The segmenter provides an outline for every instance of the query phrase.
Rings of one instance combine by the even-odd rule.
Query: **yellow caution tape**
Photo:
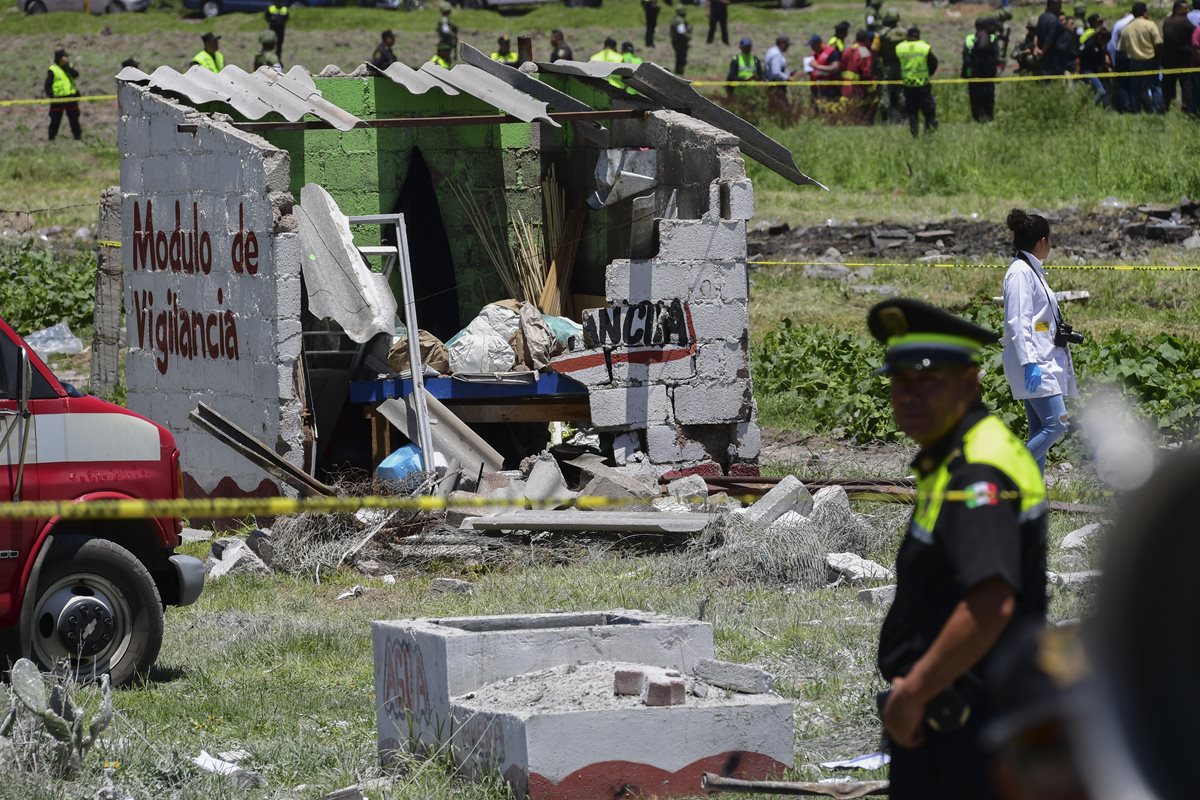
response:
[[[427,512],[458,508],[489,509],[511,507],[520,509],[573,507],[584,510],[606,508],[645,503],[645,498],[613,498],[598,496],[584,496],[533,501],[522,498],[472,498],[363,496],[359,497],[257,498],[231,498],[152,500],[44,501],[19,501],[0,504],[0,520],[25,519],[51,519],[101,521],[155,518],[216,518],[267,517],[303,513],[326,514],[351,514],[364,509],[395,511]],[[854,494],[864,499],[910,503],[919,496],[915,493],[896,494],[884,491],[868,491]],[[966,491],[948,491],[940,495],[945,502],[960,502],[979,499],[977,493]],[[997,492],[998,499],[1019,499],[1019,491]],[[733,497],[743,503],[752,503],[760,498],[756,495]],[[1097,496],[1112,497],[1112,492],[1100,492]]]
[[[1007,269],[1011,264],[936,263],[916,262],[905,263],[885,262],[831,262],[814,260],[747,260],[747,265],[766,266],[841,266],[849,268],[871,267],[878,268],[896,267],[901,268],[933,268],[942,269],[965,268],[988,269]],[[1103,270],[1126,271],[1200,271],[1200,265],[1057,265],[1044,264],[1044,269],[1059,270]]]
[[[984,83],[1061,81],[1085,80],[1095,77],[1103,79],[1166,75],[1188,74],[1200,72],[1199,67],[1177,68],[1126,72],[1094,73],[1066,73],[1062,75],[1019,75],[999,76],[988,78],[954,78],[930,79],[929,85]],[[905,86],[903,80],[814,80],[805,79],[784,81],[710,81],[704,80],[690,81],[693,86],[729,87],[750,86],[874,86]]]
[[[115,240],[98,240],[97,244],[103,247],[118,248],[122,248],[122,242]]]
[[[86,102],[112,101],[117,99],[117,95],[100,95],[84,96],[68,98],[43,98],[0,100],[0,107],[20,106],[29,105],[48,105],[52,103],[56,103],[63,105],[73,103]]]

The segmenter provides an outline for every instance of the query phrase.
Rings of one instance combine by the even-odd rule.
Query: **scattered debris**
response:
[[[511,511],[470,520],[473,530],[515,530],[561,532],[597,532],[669,534],[674,533],[693,534],[704,530],[714,519],[714,515],[698,513],[684,513],[666,514],[658,512],[598,511],[582,511],[571,509],[564,511]]]
[[[1093,523],[1075,530],[1067,534],[1063,539],[1060,546],[1064,550],[1085,550],[1089,548],[1092,538],[1102,529],[1102,523]]]
[[[889,605],[894,601],[896,593],[896,584],[892,584],[874,588],[859,590],[857,597],[859,602],[870,605]]]
[[[529,473],[526,483],[524,493],[525,498],[534,503],[546,503],[546,501],[562,501],[561,505],[577,495],[569,489],[556,459],[547,452],[538,457]]]
[[[441,577],[433,579],[430,585],[430,593],[445,593],[469,595],[473,594],[474,586],[471,582],[458,579]]]
[[[207,541],[211,540],[214,535],[212,531],[208,531],[186,527],[180,532],[180,539],[182,544],[187,544]]]
[[[750,666],[729,662],[710,659],[701,659],[693,669],[693,675],[699,680],[716,687],[740,693],[761,694],[771,691],[773,676],[766,672]]]
[[[785,513],[791,511],[807,514],[813,507],[813,500],[807,489],[799,479],[789,475],[782,480],[749,508],[744,511],[745,518],[750,524],[768,525],[778,519]]]
[[[270,530],[256,529],[246,536],[246,544],[252,552],[256,555],[269,567],[273,567],[274,557],[274,551],[270,536]]]
[[[197,767],[204,771],[230,777],[237,786],[244,789],[265,787],[268,782],[258,773],[242,769],[237,763],[212,756],[206,750],[201,750],[199,756],[190,759]]]
[[[216,580],[227,575],[246,574],[271,574],[272,570],[247,544],[245,540],[235,537],[224,537],[212,543],[210,556],[206,562],[206,571],[208,580]]]
[[[356,585],[350,589],[339,594],[335,597],[335,601],[341,601],[362,596],[366,591],[362,585]]]
[[[890,756],[880,752],[875,752],[854,757],[849,759],[820,762],[821,767],[827,769],[864,769],[871,770],[880,769],[890,763]]]
[[[847,582],[851,585],[857,586],[872,580],[885,580],[895,578],[890,570],[875,562],[861,557],[853,553],[831,553],[826,556],[826,562],[835,579]]]

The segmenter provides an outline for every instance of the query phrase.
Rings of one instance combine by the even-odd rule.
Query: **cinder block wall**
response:
[[[589,385],[593,422],[605,430],[634,433],[647,456],[662,472],[682,468],[711,474],[717,472],[747,473],[755,471],[759,452],[759,438],[749,365],[748,282],[746,268],[746,221],[753,216],[753,196],[736,137],[682,114],[659,110],[640,120],[613,121],[612,147],[653,147],[657,155],[657,255],[650,259],[613,259],[606,269],[605,294],[610,306],[585,315],[585,349],[568,354],[559,364],[565,372]],[[615,256],[622,244],[609,234]]]
[[[217,119],[131,84],[118,85],[120,162],[128,351],[126,373],[129,407],[167,427],[178,438],[188,495],[275,495],[281,489],[249,462],[192,425],[187,414],[202,400],[298,465],[303,463],[303,436],[294,382],[300,351],[300,250],[291,210],[288,154]],[[180,133],[176,127],[184,122],[200,125],[195,133]]]

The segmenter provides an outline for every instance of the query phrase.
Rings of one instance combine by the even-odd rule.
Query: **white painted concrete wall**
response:
[[[300,353],[300,253],[298,237],[279,224],[281,207],[290,210],[288,155],[261,139],[132,84],[119,85],[123,250],[124,254],[128,352],[126,374],[129,407],[166,426],[178,439],[185,473],[204,494],[274,491],[269,475],[192,425],[187,414],[202,400],[299,466],[303,460],[300,412],[294,378]],[[180,133],[176,126],[186,122],[200,125],[196,133]]]

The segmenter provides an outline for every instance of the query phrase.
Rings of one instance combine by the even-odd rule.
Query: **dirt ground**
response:
[[[831,221],[828,225],[794,228],[759,220],[749,235],[748,249],[752,259],[767,261],[815,257],[825,261],[880,261],[894,263],[925,259],[994,264],[1006,258],[1011,248],[1011,236],[1002,219],[993,220],[953,218],[915,226],[885,222]],[[1056,262],[1060,264],[1144,263],[1153,249],[1165,246],[1182,251],[1200,247],[1200,240],[1182,243],[1197,232],[1196,205],[1185,200],[1179,207],[1124,207],[1091,214],[1072,207],[1043,213],[1051,224]]]

